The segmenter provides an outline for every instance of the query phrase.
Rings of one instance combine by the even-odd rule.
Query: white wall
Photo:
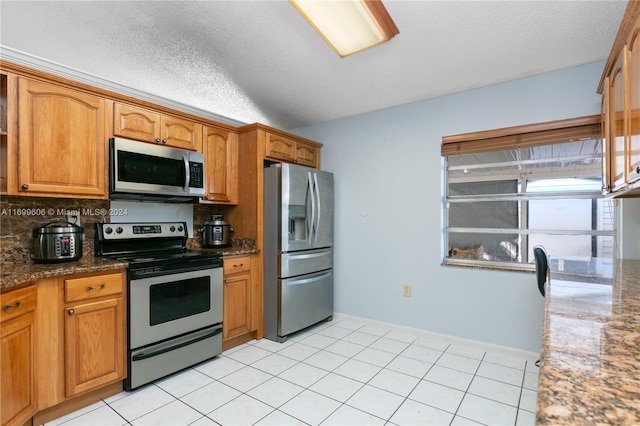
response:
[[[322,168],[335,173],[336,202],[335,231],[335,308],[338,312],[525,350],[539,351],[544,301],[537,291],[534,274],[441,266],[441,208],[442,192],[440,144],[442,136],[595,114],[599,114],[600,98],[595,92],[604,64],[598,62],[578,67],[518,80],[294,130],[297,134],[325,143],[322,153]],[[413,294],[411,298],[401,296],[404,283],[412,285]]]
[[[640,259],[640,198],[626,198],[617,200],[616,207],[618,217],[617,222],[618,235],[617,240],[617,254],[619,258],[626,259]]]

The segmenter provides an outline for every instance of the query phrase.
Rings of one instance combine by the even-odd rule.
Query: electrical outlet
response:
[[[411,285],[407,284],[404,284],[403,287],[403,296],[406,297],[411,297]]]
[[[65,216],[66,216],[65,220],[68,222],[75,224],[79,226],[81,225],[80,214],[80,210],[67,210]]]

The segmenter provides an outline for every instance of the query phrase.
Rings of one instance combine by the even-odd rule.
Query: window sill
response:
[[[485,270],[493,270],[513,272],[535,273],[535,267],[533,264],[529,265],[524,264],[520,265],[513,265],[501,263],[491,263],[484,261],[465,260],[457,259],[446,259],[441,264],[441,266],[448,267],[460,267]]]

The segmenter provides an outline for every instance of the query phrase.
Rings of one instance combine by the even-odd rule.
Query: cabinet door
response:
[[[147,142],[160,142],[160,114],[140,108],[124,104],[114,103],[114,128],[113,130],[114,136],[119,136]]]
[[[161,116],[161,133],[162,143],[166,143],[166,145],[195,151],[202,152],[202,125],[191,121],[169,116]]]
[[[67,306],[65,314],[65,392],[67,397],[75,395],[124,378],[124,320],[123,299],[119,297],[96,302]]]
[[[611,151],[611,144],[610,107],[610,81],[609,77],[606,77],[604,85],[601,108],[602,112],[601,117],[602,156],[602,175],[603,179],[602,190],[604,194],[610,193],[612,188],[612,179],[610,173]]]
[[[625,164],[624,157],[625,135],[624,88],[624,82],[623,61],[621,60],[615,70],[611,77],[610,100],[610,114],[611,138],[610,153],[611,157],[610,166],[610,173],[614,191],[624,185],[624,176]]]
[[[19,82],[19,102],[18,187],[19,195],[64,196],[94,198],[107,198],[105,182],[105,101],[101,98],[57,86],[21,78]]]
[[[265,134],[265,156],[271,158],[287,162],[294,163],[296,156],[296,142],[291,139],[268,133]]]
[[[34,376],[34,317],[32,312],[19,317],[2,322],[0,342],[1,349],[0,353],[2,382],[0,389],[1,419],[1,425],[21,425],[36,413],[36,406]]]
[[[296,144],[296,163],[305,166],[317,168],[318,166],[318,160],[319,148],[310,144],[298,141]]]
[[[640,18],[629,42],[629,49],[627,53],[628,76],[627,80],[628,86],[628,92],[629,112],[627,117],[629,121],[629,136],[627,141],[626,168],[626,179],[627,183],[631,183],[640,180]]]
[[[0,395],[1,414],[0,419],[2,425],[22,425],[36,412],[34,348],[35,340],[34,311],[36,307],[37,292],[35,285],[4,293],[0,295],[0,358],[0,374],[1,378]]]
[[[231,338],[248,332],[252,330],[251,323],[251,281],[249,273],[241,273],[224,278],[224,292],[223,296],[224,302],[223,335],[223,339]]]
[[[205,199],[216,203],[227,204],[238,204],[238,135],[236,133],[213,127],[205,127],[203,149],[206,165],[206,194]]]

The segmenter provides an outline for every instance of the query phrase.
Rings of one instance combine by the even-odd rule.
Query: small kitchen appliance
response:
[[[43,224],[33,229],[32,234],[34,241],[34,246],[30,256],[37,263],[54,263],[75,261],[81,259],[83,252],[82,245],[84,238],[84,228],[70,222],[62,221],[55,221]]]
[[[218,355],[222,350],[223,290],[222,259],[220,253],[185,249],[188,234],[186,222],[152,222],[148,223],[95,223],[95,255],[129,262],[127,285],[127,351],[128,375],[124,383],[125,390],[133,389]]]
[[[205,195],[204,155],[202,153],[150,143],[141,142],[120,138],[111,138],[109,144],[109,151],[110,199],[117,199],[162,202],[192,202]]]
[[[205,222],[201,230],[203,234],[203,247],[217,247],[222,248],[231,246],[231,234],[234,230],[232,226],[223,221],[223,215],[212,215],[211,222]]]

